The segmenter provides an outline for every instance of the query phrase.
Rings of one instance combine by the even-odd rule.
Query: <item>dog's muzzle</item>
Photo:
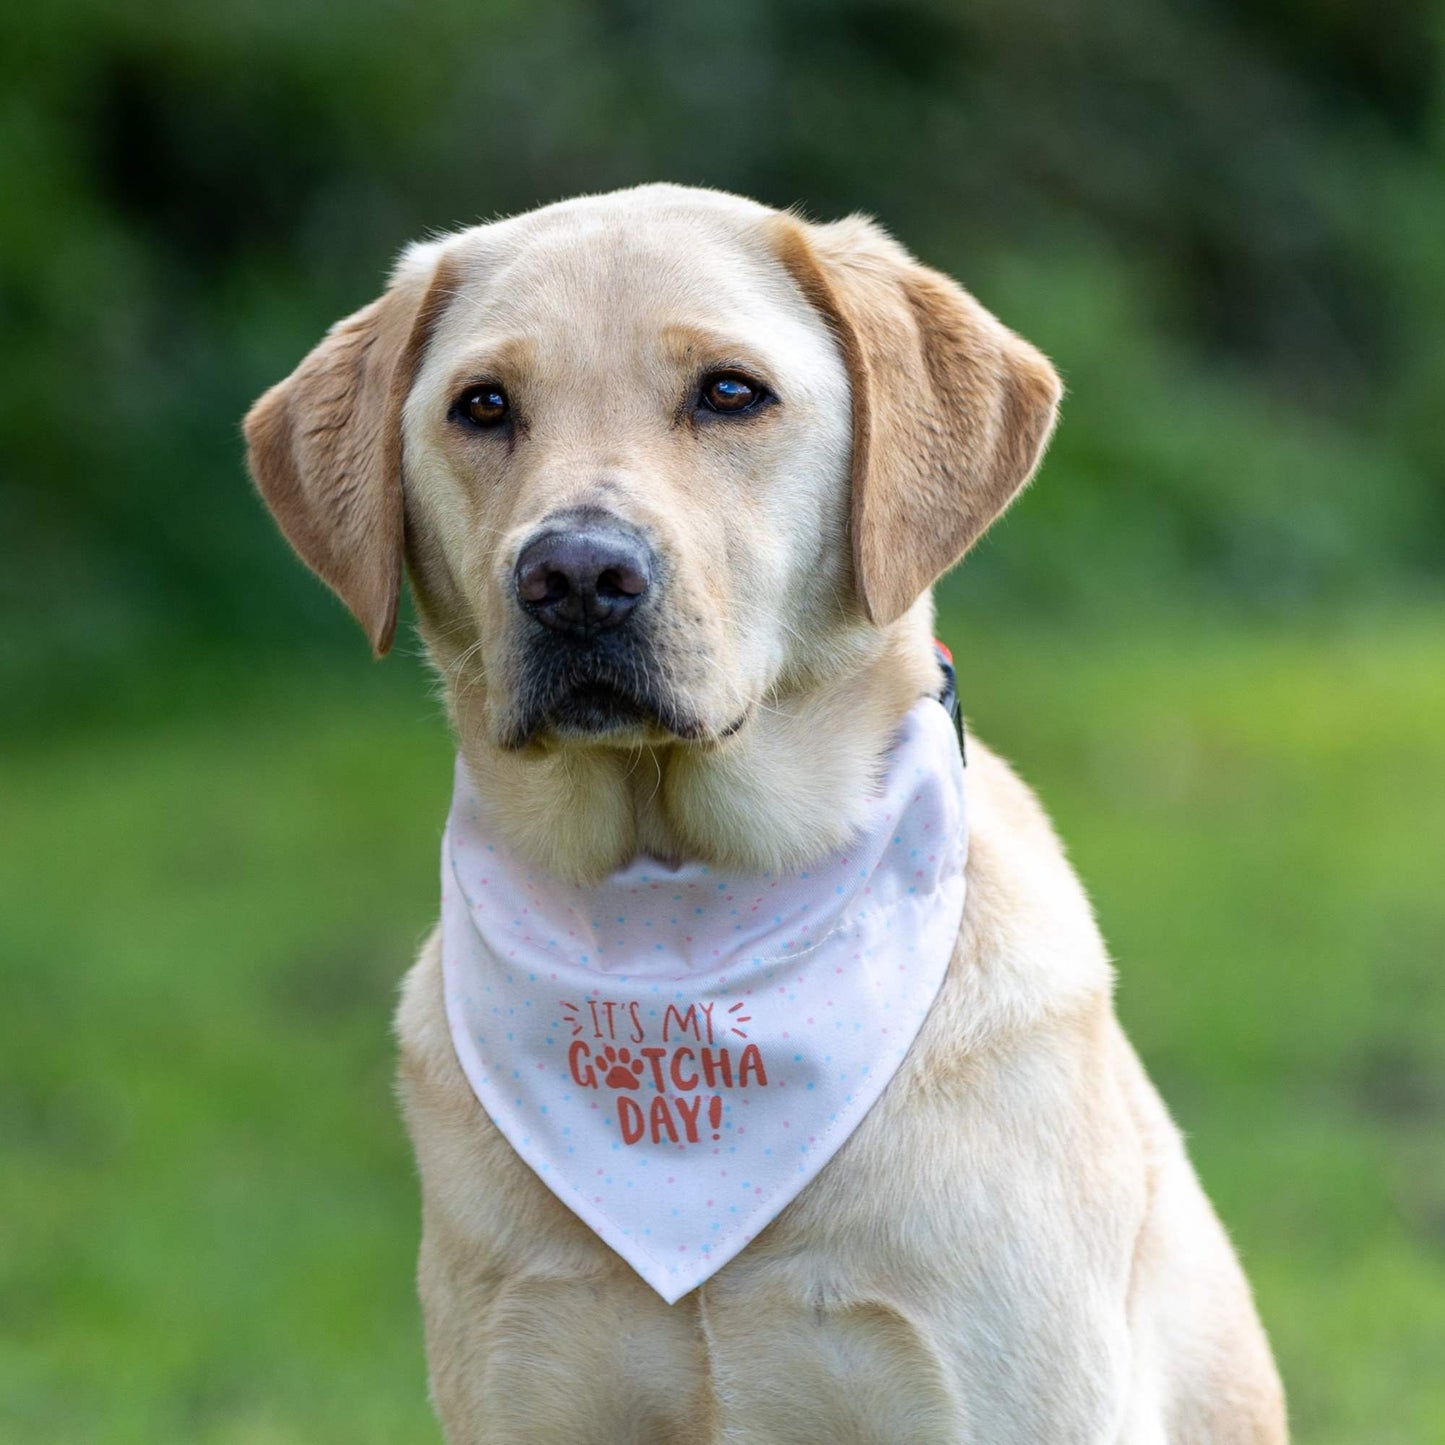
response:
[[[583,509],[551,516],[520,548],[513,573],[516,604],[528,620],[520,658],[519,709],[511,742],[521,747],[546,728],[564,736],[591,737],[652,726],[683,738],[700,734],[699,723],[678,713],[656,652],[654,625],[659,603],[658,560],[654,549],[638,529],[606,511]]]

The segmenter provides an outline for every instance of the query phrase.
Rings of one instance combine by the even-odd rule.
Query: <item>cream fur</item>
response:
[[[389,292],[416,367],[398,386],[408,568],[462,753],[517,851],[573,878],[598,878],[641,851],[760,869],[807,860],[845,839],[895,723],[933,680],[927,581],[976,536],[1034,468],[1059,391],[1047,363],[962,294],[860,223],[821,230],[718,193],[653,187],[559,205],[411,248]],[[943,991],[902,1070],[844,1150],[753,1245],[687,1298],[668,1308],[522,1165],[477,1104],[454,1058],[442,1005],[438,939],[430,940],[407,979],[397,1020],[403,1104],[422,1176],[423,1230],[419,1275],[434,1399],[451,1445],[587,1442],[910,1442],[1272,1445],[1287,1438],[1280,1387],[1245,1281],[1165,1111],[1114,1020],[1110,969],[1087,902],[1034,796],[983,746],[971,743],[967,778],[972,832],[965,920]],[[654,727],[595,742],[509,744],[520,622],[508,585],[519,544],[548,512],[582,503],[608,507],[647,529],[668,561],[670,623],[661,645],[677,704],[698,726],[687,741]],[[667,409],[699,362],[758,368],[784,398],[775,414],[741,428],[689,429]],[[444,421],[449,397],[481,375],[504,378],[522,416],[513,446],[479,445]],[[896,453],[925,434],[931,448],[969,452],[955,473]],[[918,337],[890,334],[892,267]],[[851,280],[836,252],[853,238],[867,251]],[[281,384],[268,402],[273,418],[296,403]],[[307,484],[323,508],[347,490]],[[380,558],[362,595],[375,612]],[[931,487],[924,511],[909,502],[912,486]]]

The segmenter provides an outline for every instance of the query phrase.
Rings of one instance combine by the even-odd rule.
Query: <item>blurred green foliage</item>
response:
[[[1425,0],[1194,0],[1062,5],[1055,0],[739,1],[718,9],[623,0],[441,0],[422,9],[390,0],[116,4],[116,0],[54,0],[0,9],[0,532],[6,544],[0,586],[27,618],[0,638],[11,698],[34,706],[99,669],[120,677],[141,657],[191,644],[329,645],[343,634],[340,614],[279,547],[242,477],[237,420],[254,394],[289,370],[331,321],[371,298],[397,248],[415,236],[572,193],[665,178],[731,188],[823,217],[869,210],[926,259],[952,271],[1057,360],[1072,393],[1044,480],[967,574],[985,603],[1038,614],[1128,614],[1165,598],[1229,610],[1292,609],[1438,585],[1444,535],[1445,113],[1438,57],[1445,12]]]
[[[390,1099],[386,1016],[396,976],[435,911],[434,853],[448,779],[446,739],[414,660],[369,673],[349,619],[289,556],[243,478],[238,417],[338,317],[368,300],[406,239],[574,193],[664,178],[734,189],[823,218],[864,209],[1054,356],[1071,392],[1040,482],[943,590],[943,621],[976,723],[1041,789],[1095,898],[1121,968],[1120,1012],[1177,1115],[1251,1272],[1307,1445],[1412,1445],[1445,1439],[1445,985],[1439,860],[1445,847],[1445,406],[1445,8],[1426,0],[742,1],[714,9],[623,0],[357,0],[343,8],[313,0],[57,0],[0,8],[0,602],[0,717],[16,725],[0,780],[0,1437],[47,1445],[431,1440],[410,1271],[417,1222],[411,1166]]]

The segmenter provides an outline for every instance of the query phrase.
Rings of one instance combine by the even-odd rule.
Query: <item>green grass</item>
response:
[[[27,737],[0,764],[0,988],[0,1438],[42,1445],[259,1445],[434,1441],[411,1277],[417,1222],[411,1163],[391,1099],[389,1016],[396,980],[435,911],[435,853],[450,781],[447,740],[415,672],[354,669],[268,679],[256,666],[181,676],[172,712]],[[950,628],[972,722],[1041,791],[1095,900],[1120,969],[1120,1012],[1192,1143],[1194,1158],[1246,1261],[1287,1380],[1298,1439],[1306,1445],[1445,1441],[1445,887],[1445,628],[1437,618],[1354,633],[1202,636],[1154,623],[1136,640],[997,633],[976,619]]]

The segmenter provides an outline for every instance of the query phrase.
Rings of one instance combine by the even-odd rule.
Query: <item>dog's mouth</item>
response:
[[[580,683],[560,695],[544,713],[544,721],[558,732],[585,735],[604,734],[618,729],[660,722],[656,706],[609,682],[597,680]]]
[[[517,751],[547,735],[560,741],[605,742],[621,745],[682,740],[707,740],[710,730],[690,710],[653,659],[634,647],[613,649],[591,649],[570,653],[550,648],[536,652],[528,659],[513,719],[502,744]]]

